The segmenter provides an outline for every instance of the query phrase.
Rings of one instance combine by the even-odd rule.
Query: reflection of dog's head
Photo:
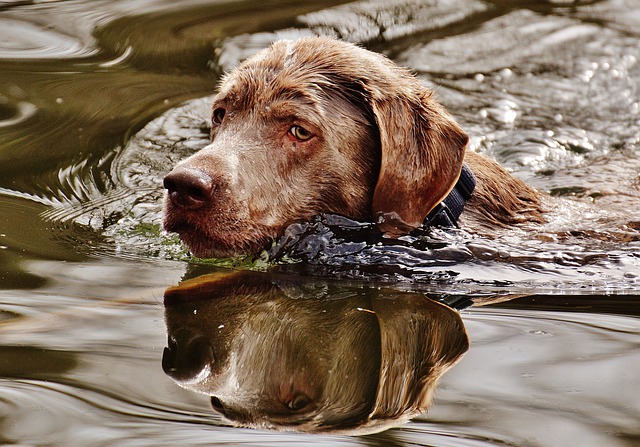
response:
[[[331,289],[273,285],[266,275],[251,273],[232,273],[194,279],[166,291],[165,298],[169,345],[163,357],[163,367],[166,373],[184,387],[210,395],[213,408],[238,425],[284,430],[317,431],[352,431],[369,432],[400,423],[426,410],[437,380],[467,349],[468,343],[464,327],[456,312],[419,294],[393,292],[381,297],[378,292],[346,288],[330,285]]]

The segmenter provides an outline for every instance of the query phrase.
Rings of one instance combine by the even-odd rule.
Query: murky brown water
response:
[[[0,1],[0,445],[241,445],[640,446],[640,119],[640,5],[636,0],[508,2],[470,0],[416,2],[388,1],[336,2],[246,1],[72,1]],[[175,238],[159,231],[161,177],[176,161],[203,146],[208,139],[208,100],[220,74],[275,38],[328,33],[381,52],[418,73],[470,134],[472,148],[497,158],[516,175],[551,195],[556,210],[549,224],[534,233],[515,230],[491,237],[460,232],[424,232],[393,243],[381,239],[365,225],[328,215],[292,228],[257,260],[193,262]],[[259,426],[286,425],[282,404],[311,426],[340,427],[340,435],[284,433],[235,427],[212,410],[210,398],[193,390],[216,394],[215,404],[228,418]],[[457,321],[459,314],[423,297],[458,307],[471,346],[464,355],[432,336]],[[212,273],[214,287],[191,298],[171,288],[167,295],[180,295],[180,305],[163,305],[164,291],[184,279]],[[261,270],[242,279],[240,288],[217,279],[229,274],[228,265]],[[352,428],[380,426],[405,418],[411,422],[374,435],[350,436]],[[440,346],[443,363],[436,370],[426,368],[432,346]],[[274,314],[290,328],[286,333],[273,328]],[[405,396],[404,407],[380,397]],[[341,360],[347,351],[368,362]],[[221,367],[227,382],[210,380]],[[425,335],[397,322],[412,321]],[[427,414],[425,397],[437,389]],[[336,322],[353,313],[353,325]],[[494,304],[466,308],[472,302]]]

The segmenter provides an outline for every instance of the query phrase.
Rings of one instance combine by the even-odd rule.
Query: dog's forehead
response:
[[[325,91],[339,88],[340,81],[347,81],[343,71],[339,70],[341,62],[339,47],[330,54],[315,42],[311,44],[298,41],[279,41],[269,47],[259,52],[245,61],[237,68],[226,76],[220,86],[219,94],[240,107],[246,108],[262,103],[268,104],[278,99],[291,99],[317,105]]]

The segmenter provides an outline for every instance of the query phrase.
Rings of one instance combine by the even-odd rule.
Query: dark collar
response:
[[[466,203],[471,197],[476,185],[476,179],[474,175],[467,165],[463,164],[460,176],[455,186],[448,196],[431,211],[424,221],[424,226],[454,227],[458,227],[457,223]]]

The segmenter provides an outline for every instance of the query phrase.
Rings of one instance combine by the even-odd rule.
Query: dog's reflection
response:
[[[165,293],[165,306],[169,345],[163,356],[163,370],[181,386],[210,395],[213,408],[237,425],[283,430],[371,433],[401,423],[424,412],[428,407],[438,378],[459,359],[469,346],[463,324],[457,312],[420,294],[315,282],[293,282],[254,272],[228,272],[202,276],[168,289]]]

